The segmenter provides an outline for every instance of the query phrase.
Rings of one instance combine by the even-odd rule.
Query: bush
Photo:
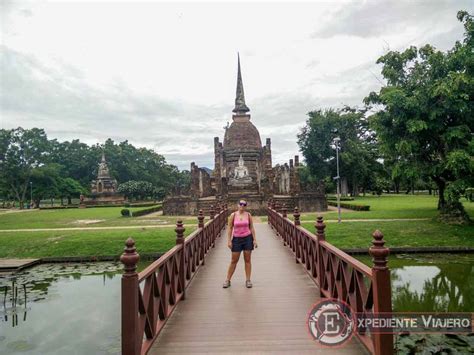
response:
[[[158,205],[156,201],[151,201],[149,202],[140,202],[130,203],[130,207],[150,207]]]
[[[350,210],[361,211],[369,211],[370,209],[370,205],[356,205],[345,203],[340,203],[341,208],[352,209]],[[328,205],[337,207],[337,202],[328,201]]]
[[[465,195],[466,199],[470,201],[470,202],[474,202],[474,188],[467,188],[465,192]]]
[[[40,206],[39,210],[55,210],[64,209],[79,208],[79,206],[77,205],[66,205],[62,206],[43,206],[45,207]]]
[[[153,207],[140,210],[133,212],[133,217],[137,217],[160,211],[161,209],[162,211],[162,205],[158,205]]]
[[[354,199],[353,197],[347,196],[341,196],[340,199],[340,201],[353,201]],[[327,200],[333,201],[337,201],[337,196],[335,196],[329,195],[328,197],[327,195]]]
[[[130,217],[131,215],[130,210],[125,208],[121,210],[121,215],[124,217]]]

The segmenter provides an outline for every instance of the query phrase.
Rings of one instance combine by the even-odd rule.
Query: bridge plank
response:
[[[187,299],[179,303],[149,353],[154,354],[255,353],[293,354],[367,354],[365,349],[354,337],[345,347],[336,349],[322,347],[310,337],[306,325],[307,315],[313,304],[319,300],[319,290],[300,264],[296,264],[293,254],[273,232],[267,224],[255,224],[259,245],[252,255],[252,276],[253,288],[249,289],[245,287],[244,261],[242,255],[232,280],[232,286],[226,290],[222,288],[230,258],[230,252],[226,245],[225,234],[216,240],[216,246],[206,258],[206,263],[199,271],[192,281],[187,291]]]

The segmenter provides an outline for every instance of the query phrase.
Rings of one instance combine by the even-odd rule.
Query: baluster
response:
[[[373,234],[372,246],[369,248],[369,252],[373,259],[372,276],[372,287],[374,308],[374,312],[376,315],[380,312],[392,313],[391,298],[390,271],[387,265],[388,261],[389,249],[384,246],[385,242],[383,238],[383,234],[377,229]],[[393,354],[393,334],[373,334],[374,346],[375,354]]]
[[[142,334],[138,334],[139,330],[139,320],[138,316],[139,308],[139,287],[138,274],[136,271],[137,264],[139,260],[139,255],[136,251],[135,242],[132,238],[128,238],[125,244],[126,246],[120,260],[124,265],[124,271],[121,282],[121,305],[122,349],[122,354],[132,354],[130,355],[140,354],[141,342]]]
[[[185,230],[182,220],[178,220],[176,224],[175,233],[176,231],[176,245],[179,245],[181,250],[180,258],[179,263],[180,263],[179,270],[178,278],[181,285],[182,299],[185,300],[185,291],[186,287],[185,282],[186,271],[185,258],[185,245],[184,234]]]
[[[295,257],[296,263],[299,263],[300,253],[300,244],[299,237],[298,232],[299,234],[298,226],[300,226],[300,213],[298,207],[296,207],[295,206],[293,215],[294,217],[294,221],[295,229],[294,227],[295,245]]]
[[[324,223],[322,216],[318,216],[317,221],[315,226],[317,231],[316,235],[317,237],[316,247],[317,267],[317,276],[318,284],[320,288],[320,296],[325,297],[322,291],[324,286],[324,281],[326,277],[324,266],[323,257],[323,249],[320,245],[320,242],[325,241],[325,233],[324,231],[326,226]]]

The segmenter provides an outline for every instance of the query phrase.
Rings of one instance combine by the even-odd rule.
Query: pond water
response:
[[[392,306],[394,311],[399,312],[474,312],[474,254],[397,254],[389,257],[389,266],[391,270],[392,292]],[[405,334],[403,335],[396,335],[394,340],[397,354],[474,354],[474,335],[448,334]],[[356,257],[367,265],[372,266],[371,258],[366,256]]]
[[[10,275],[0,275],[0,354],[120,354],[120,275],[123,266],[118,262],[102,262],[98,263],[44,264]]]
[[[391,270],[392,292],[392,300],[393,310],[399,312],[408,311],[421,312],[425,311],[454,312],[474,312],[474,254],[398,254],[389,256],[389,266]],[[359,260],[370,266],[372,265],[371,257],[365,256],[357,256]]]
[[[118,262],[102,262],[98,263],[42,264],[9,276],[0,275],[0,354],[120,354],[120,276],[123,266]],[[390,263],[392,282],[392,298],[394,311],[451,311],[474,312],[474,254],[419,254],[405,255],[390,255]],[[474,337],[454,337],[449,339],[440,337],[414,336],[398,337],[395,342],[403,354],[408,350],[412,353],[419,353],[414,348],[425,349],[426,345],[454,347],[450,342],[454,342],[461,353],[474,349]],[[357,257],[366,264],[371,265],[371,257]],[[140,270],[148,264],[147,263],[138,265]]]

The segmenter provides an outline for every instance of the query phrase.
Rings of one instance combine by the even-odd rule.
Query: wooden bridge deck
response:
[[[148,354],[179,354],[229,353],[313,354],[366,354],[365,348],[354,338],[343,348],[326,348],[321,346],[311,338],[306,325],[307,315],[313,304],[319,299],[317,287],[300,264],[296,264],[294,256],[287,247],[283,247],[281,239],[277,237],[267,224],[255,224],[259,245],[252,255],[252,276],[253,288],[246,289],[243,256],[242,255],[232,280],[232,286],[227,289],[222,288],[230,258],[230,251],[227,247],[225,235],[218,238],[215,247],[206,258],[206,264],[202,266],[187,289],[187,299],[179,303]]]

